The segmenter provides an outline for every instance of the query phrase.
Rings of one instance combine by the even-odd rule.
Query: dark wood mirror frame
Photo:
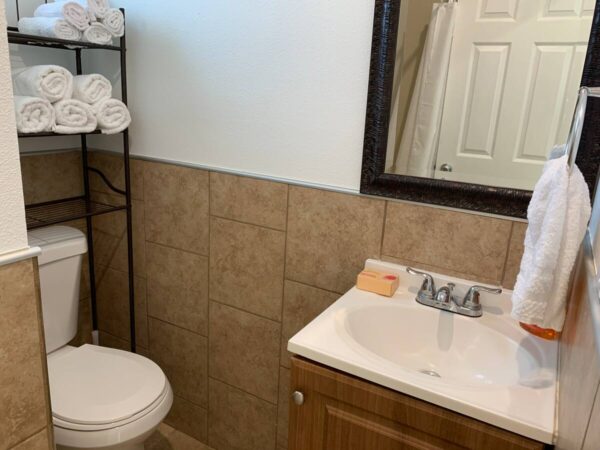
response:
[[[532,192],[523,190],[384,173],[387,147],[400,6],[401,0],[375,0],[375,6],[363,157],[360,193],[385,197],[520,218],[525,218]],[[595,188],[600,162],[600,99],[590,98],[576,162],[583,174],[592,194]],[[582,78],[581,86],[600,87],[600,0],[597,0]]]

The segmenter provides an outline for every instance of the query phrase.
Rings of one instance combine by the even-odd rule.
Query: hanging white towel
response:
[[[101,19],[101,23],[106,27],[113,36],[118,37],[123,37],[125,30],[125,21],[123,13],[118,9],[111,8],[107,13],[104,18]]]
[[[83,31],[89,26],[90,22],[87,10],[81,5],[78,2],[66,0],[60,0],[55,2],[45,3],[38,6],[34,12],[34,17],[56,17],[63,18],[78,30]]]
[[[443,106],[443,102],[448,73],[452,39],[457,9],[457,3],[434,3],[430,23],[416,81],[395,164],[395,172],[407,175],[425,177],[432,177],[434,173],[434,166]]]
[[[14,99],[15,114],[17,127],[18,132],[25,133],[38,133],[46,131],[53,131],[55,122],[54,110],[51,104],[46,100],[41,98],[25,96],[15,96]]]
[[[580,171],[575,165],[570,173],[568,167],[568,155],[546,161],[542,175],[535,187],[528,210],[528,219],[529,223],[525,239],[524,250],[519,273],[512,297],[513,305],[512,316],[520,322],[558,331],[562,330],[566,312],[567,291],[571,274],[579,248],[585,234],[591,211],[588,187]]]
[[[94,131],[97,126],[97,120],[91,106],[85,103],[75,99],[68,99],[57,102],[53,105],[55,110],[56,123],[55,132],[62,134],[67,134],[88,133]]]
[[[71,97],[73,88],[73,76],[68,70],[60,66],[52,65],[40,65],[30,67],[15,69],[12,72],[14,91],[15,95],[29,96],[45,98],[52,103]]]
[[[109,30],[100,22],[93,22],[84,32],[84,36],[83,40],[91,43],[103,45],[111,45],[113,37]]]
[[[19,32],[26,34],[69,40],[78,41],[82,39],[82,33],[62,18],[56,17],[28,17],[22,18],[18,21],[18,28]]]
[[[131,117],[127,107],[124,103],[116,99],[107,99],[96,103],[93,107],[95,113],[98,121],[98,126],[101,130],[103,134],[116,134],[128,128],[131,122]]]
[[[108,79],[99,74],[77,75],[73,80],[73,98],[77,99],[89,104],[93,104],[112,96],[112,85]]]
[[[74,0],[82,6],[87,9],[89,15],[92,21],[104,19],[111,8],[109,0]]]

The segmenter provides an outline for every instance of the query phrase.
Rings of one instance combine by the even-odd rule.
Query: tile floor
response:
[[[163,423],[162,423],[157,430],[148,440],[145,445],[145,450],[213,450],[213,449],[185,434]]]

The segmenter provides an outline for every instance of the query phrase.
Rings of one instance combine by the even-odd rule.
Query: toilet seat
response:
[[[154,362],[142,356],[119,350],[86,344],[78,348],[65,347],[48,355],[48,367],[52,405],[53,421],[56,426],[66,429],[84,431],[96,431],[116,428],[140,419],[164,403],[165,397],[171,394],[170,387],[163,372]]]

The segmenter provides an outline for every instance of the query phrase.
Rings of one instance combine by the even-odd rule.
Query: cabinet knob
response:
[[[292,395],[292,398],[295,404],[299,406],[303,405],[304,401],[304,395],[303,393],[299,391],[295,391]]]

